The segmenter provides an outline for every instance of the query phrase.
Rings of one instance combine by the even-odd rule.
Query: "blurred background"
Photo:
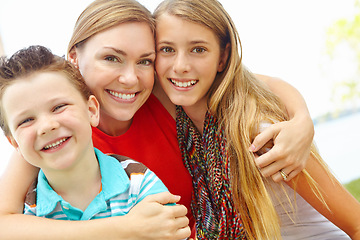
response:
[[[233,19],[239,32],[243,47],[243,62],[253,72],[282,78],[298,89],[304,97],[314,121],[315,127],[315,140],[321,154],[332,170],[343,184],[360,178],[360,157],[356,154],[360,148],[359,142],[360,130],[360,7],[359,0],[319,0],[315,1],[311,0],[220,0]],[[55,53],[59,55],[65,55],[68,42],[77,18],[82,11],[92,0],[63,0],[59,1],[51,0],[0,0],[0,54],[9,55],[22,48],[35,44],[47,46]],[[0,175],[2,174],[13,149],[1,132],[0,137]],[[138,0],[152,11],[162,0]]]

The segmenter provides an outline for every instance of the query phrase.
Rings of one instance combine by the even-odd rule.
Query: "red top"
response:
[[[128,131],[122,135],[114,137],[108,135],[96,128],[93,128],[93,138],[94,146],[103,152],[109,154],[117,154],[129,157],[144,164],[158,176],[164,183],[172,194],[181,196],[180,204],[185,205],[188,209],[188,217],[190,221],[190,226],[193,226],[194,220],[192,216],[190,207],[192,188],[192,180],[190,175],[183,163],[177,140],[176,125],[175,121],[155,96],[151,94],[149,98],[141,108],[137,112],[134,116],[133,121]]]

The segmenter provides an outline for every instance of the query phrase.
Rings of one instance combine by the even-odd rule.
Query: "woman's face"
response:
[[[213,83],[218,71],[222,71],[224,64],[218,39],[212,30],[202,25],[187,21],[175,16],[164,14],[157,19],[156,34],[156,47],[157,51],[156,70],[161,84],[164,90],[174,104],[189,107],[203,106],[206,104],[207,92]]]
[[[101,113],[100,128],[105,125],[108,133],[114,131],[108,128],[116,128],[113,123],[122,122],[130,122],[136,112],[145,102],[148,98],[152,90],[154,82],[154,72],[155,50],[154,36],[147,23],[132,22],[130,23],[123,23],[90,37],[83,45],[76,49],[75,57],[69,54],[70,59],[75,59],[80,70],[87,84],[100,103]]]

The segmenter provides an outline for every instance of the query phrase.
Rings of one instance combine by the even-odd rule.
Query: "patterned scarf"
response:
[[[192,176],[194,188],[191,207],[196,221],[197,239],[227,239],[246,239],[246,235],[242,223],[240,216],[236,211],[231,195],[230,184],[230,175],[229,162],[226,153],[226,142],[223,131],[218,131],[218,123],[215,117],[208,113],[205,118],[203,136],[201,136],[192,122],[181,107],[177,106],[177,124],[178,140],[184,163]]]

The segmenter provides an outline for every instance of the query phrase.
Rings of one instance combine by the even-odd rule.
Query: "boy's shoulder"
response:
[[[135,174],[139,173],[144,174],[148,168],[145,165],[130,158],[125,156],[114,154],[112,154],[108,156],[110,156],[118,160],[122,165],[129,178],[130,178],[131,174]]]
[[[130,180],[131,175],[134,174],[145,174],[146,170],[148,169],[145,165],[130,158],[125,156],[114,154],[110,154],[112,155],[107,155],[119,161],[126,173]],[[36,178],[29,188],[25,198],[25,203],[30,206],[32,206],[36,204],[36,200],[37,196],[36,190],[38,181],[38,178]]]

